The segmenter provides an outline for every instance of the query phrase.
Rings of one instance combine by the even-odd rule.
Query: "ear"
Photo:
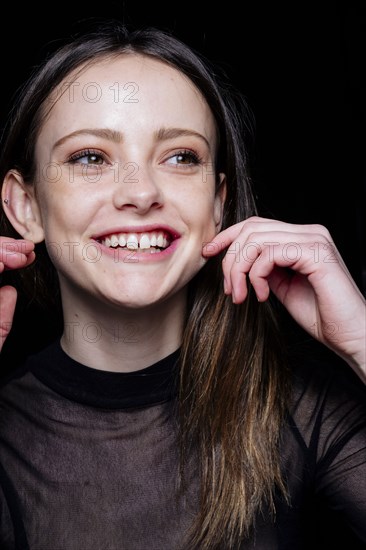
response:
[[[44,234],[41,216],[38,204],[36,200],[33,187],[25,183],[21,174],[15,170],[11,170],[5,175],[2,191],[2,198],[5,214],[16,231],[24,238],[32,241],[38,243],[44,240]]]
[[[225,174],[221,173],[219,175],[220,183],[216,193],[214,205],[214,218],[217,232],[219,232],[221,228],[222,224],[224,207],[227,191],[226,178]]]

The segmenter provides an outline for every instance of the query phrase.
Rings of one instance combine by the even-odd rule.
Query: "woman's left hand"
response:
[[[247,275],[260,303],[268,299],[271,290],[300,326],[343,358],[357,373],[366,384],[366,301],[348,270],[327,229],[320,225],[299,225],[258,217],[251,217],[222,231],[209,243],[203,247],[203,256],[209,257],[217,254],[224,249],[228,248],[222,263],[224,275],[224,292],[231,296],[234,303],[239,304],[245,300],[248,290]]]

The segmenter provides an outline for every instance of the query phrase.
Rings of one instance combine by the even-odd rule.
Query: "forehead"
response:
[[[205,99],[190,79],[177,69],[161,61],[149,56],[128,53],[113,57],[104,58],[70,74],[61,84],[56,91],[56,97],[51,100],[53,104],[40,132],[40,138],[47,135],[47,139],[56,140],[66,133],[72,132],[84,127],[90,128],[92,126],[123,130],[125,125],[130,129],[134,127],[142,131],[155,131],[157,127],[185,127],[203,133],[208,140],[215,141],[216,132],[214,117]]]

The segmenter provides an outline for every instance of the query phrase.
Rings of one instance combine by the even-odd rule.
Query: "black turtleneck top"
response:
[[[186,492],[179,491],[176,398],[179,350],[153,365],[134,373],[118,373],[94,369],[78,363],[65,354],[59,343],[55,342],[43,351],[30,357],[22,368],[4,380],[0,392],[0,550],[179,550],[198,510],[198,481],[194,457],[190,460]],[[342,549],[353,550],[366,549],[366,391],[361,382],[347,372],[327,364],[312,362],[306,365],[293,364],[293,395],[288,417],[283,429],[281,452],[282,467],[290,495],[290,505],[278,500],[276,520],[264,517],[258,520],[255,537],[242,543],[242,548],[261,550]]]

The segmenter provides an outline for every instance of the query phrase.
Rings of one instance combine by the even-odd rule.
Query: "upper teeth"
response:
[[[164,232],[137,233],[125,233],[113,234],[100,240],[102,244],[108,247],[125,247],[130,250],[136,250],[137,248],[144,249],[148,249],[152,247],[164,248],[164,249],[168,247],[169,243],[168,239]]]

